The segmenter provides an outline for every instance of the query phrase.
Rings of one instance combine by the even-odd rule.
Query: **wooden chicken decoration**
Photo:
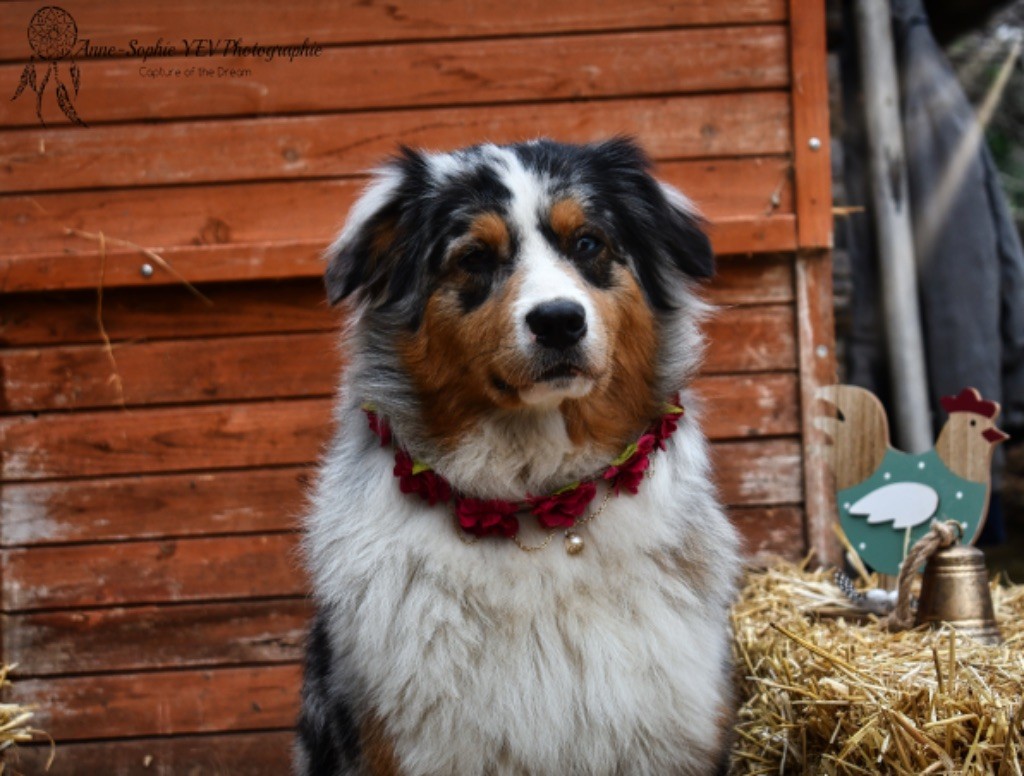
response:
[[[985,521],[990,493],[991,458],[996,445],[1009,437],[994,425],[1000,410],[998,403],[983,400],[978,390],[969,387],[956,396],[940,400],[949,417],[933,449],[919,454],[907,454],[891,447],[886,413],[880,401],[869,391],[846,384],[821,387],[816,395],[839,411],[837,415],[816,418],[816,425],[830,436],[829,461],[835,474],[839,520],[843,532],[863,561],[879,573],[896,575],[909,548],[928,531],[932,520],[954,520],[961,525],[965,544],[975,542]]]

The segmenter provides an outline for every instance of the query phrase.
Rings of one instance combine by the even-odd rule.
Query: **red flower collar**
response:
[[[685,409],[676,404],[678,398],[663,406],[663,414],[652,423],[636,442],[628,446],[601,474],[569,485],[547,496],[529,496],[521,501],[471,498],[453,489],[449,483],[426,464],[412,459],[408,452],[396,445],[394,474],[403,493],[417,495],[431,505],[453,501],[456,519],[463,532],[479,537],[492,535],[515,537],[519,530],[519,515],[525,513],[533,514],[540,526],[546,529],[572,528],[584,513],[596,494],[598,482],[604,481],[612,493],[619,495],[623,490],[635,495],[650,464],[650,456],[658,449],[664,450],[666,441],[676,430]],[[369,428],[380,438],[382,448],[395,441],[389,424],[368,405],[363,407],[368,417]]]

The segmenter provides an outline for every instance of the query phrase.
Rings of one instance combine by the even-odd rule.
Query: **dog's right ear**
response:
[[[354,294],[372,303],[379,302],[386,292],[389,278],[398,259],[398,234],[409,156],[407,151],[405,157],[396,159],[376,171],[371,182],[351,209],[347,220],[341,232],[325,254],[328,264],[325,273],[325,284],[329,303],[333,305]]]

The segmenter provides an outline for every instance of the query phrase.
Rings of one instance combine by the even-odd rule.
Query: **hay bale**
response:
[[[6,760],[9,753],[16,744],[31,742],[40,738],[48,739],[46,734],[32,728],[29,724],[34,715],[32,709],[16,704],[0,703],[0,776],[7,773]],[[16,666],[1,666],[0,671],[0,689],[9,685],[7,676]]]
[[[1022,702],[1024,691],[1024,587],[993,587],[994,604],[1005,643],[986,647],[947,627],[939,631],[920,629],[891,634],[881,628],[876,617],[858,617],[831,581],[831,571],[812,572],[789,564],[751,574],[733,613],[735,657],[741,690],[733,774],[946,774],[1021,774],[1024,740]]]

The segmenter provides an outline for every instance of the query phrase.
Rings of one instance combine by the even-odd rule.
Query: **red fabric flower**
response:
[[[582,515],[596,494],[596,485],[592,482],[588,481],[566,491],[543,497],[533,497],[528,500],[532,512],[544,528],[568,528],[573,526],[578,518]]]
[[[639,485],[642,481],[645,472],[649,466],[649,457],[657,443],[654,433],[644,433],[636,443],[636,450],[630,457],[620,464],[610,466],[602,476],[608,483],[615,495],[619,495],[623,488],[634,496],[638,491]]]
[[[673,411],[664,414],[652,424],[651,431],[655,436],[658,449],[665,450],[665,441],[674,434],[678,427],[678,425],[684,414],[682,411],[675,412]]]
[[[399,487],[402,492],[408,494],[417,494],[431,505],[447,502],[451,496],[451,489],[446,480],[428,468],[417,472],[412,458],[403,450],[398,449],[395,454],[394,475],[399,478]]]
[[[392,432],[390,426],[387,421],[381,418],[373,411],[366,410],[369,428],[380,438],[381,447],[387,447],[392,441]]]
[[[514,502],[466,498],[457,499],[455,510],[460,527],[467,533],[479,536],[497,535],[507,537],[515,536],[520,528],[516,513],[519,507]]]

